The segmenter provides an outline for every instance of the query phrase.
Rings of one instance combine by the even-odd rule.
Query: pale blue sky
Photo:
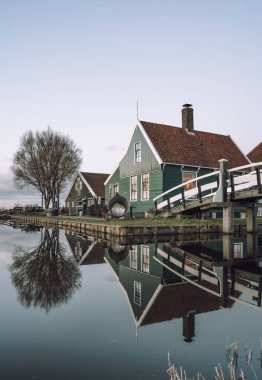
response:
[[[112,172],[125,153],[136,122],[136,102],[139,101],[139,119],[181,126],[181,105],[187,102],[194,105],[195,129],[230,135],[245,154],[261,141],[261,119],[260,115],[262,84],[262,0],[134,0],[130,1],[110,0],[83,1],[77,0],[0,0],[0,38],[1,60],[0,83],[0,122],[2,134],[0,142],[0,206],[11,206],[20,197],[19,193],[13,193],[9,168],[13,156],[19,145],[19,138],[28,130],[44,130],[49,124],[53,130],[69,135],[83,151],[82,171]],[[29,194],[24,202],[29,203],[34,198]]]

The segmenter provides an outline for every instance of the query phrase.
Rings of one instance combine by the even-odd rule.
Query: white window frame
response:
[[[234,258],[240,259],[238,258],[243,258],[243,242],[238,242],[234,243]]]
[[[140,306],[141,306],[142,292],[142,287],[140,282],[134,281],[134,303]]]
[[[141,163],[141,155],[142,151],[141,146],[141,141],[139,141],[134,144],[134,163],[137,164]],[[139,147],[138,149],[136,148]]]
[[[137,177],[138,176],[131,176],[130,179],[130,201],[137,201],[138,189],[137,182],[138,184]],[[133,182],[132,184],[132,179],[135,179],[136,190],[135,195],[136,193],[136,197],[134,199],[133,196],[132,186]]]
[[[149,246],[143,245],[141,247],[141,271],[144,273],[150,273],[150,263],[149,261],[150,257]]]
[[[88,198],[87,201],[87,206],[89,207],[94,204],[95,204],[95,202],[94,198]]]
[[[80,241],[77,241],[75,248],[75,255],[77,259],[81,258],[82,256],[82,249]]]
[[[197,172],[195,171],[183,170],[182,173],[182,183],[189,181],[189,179],[188,178],[185,182],[184,177],[186,175],[192,175],[192,180],[197,178]],[[184,190],[190,190],[196,188],[196,182],[192,182],[194,183],[186,184],[188,185],[184,186]],[[189,198],[193,199],[196,198],[196,195],[194,195]]]
[[[115,184],[110,184],[109,187],[109,199],[113,198],[116,194],[118,192],[119,194],[119,184],[117,183],[113,183]]]
[[[82,181],[80,177],[77,177],[75,184],[75,189],[78,193],[81,189],[82,191]]]
[[[138,258],[137,246],[131,246],[130,249],[130,268],[134,270],[137,270]]]
[[[149,172],[147,173],[142,173],[141,176],[141,200],[146,201],[144,200],[149,200],[150,198],[150,179]],[[144,176],[147,176],[148,178],[148,196],[146,197],[144,197],[144,193],[143,186],[144,182],[143,180]]]

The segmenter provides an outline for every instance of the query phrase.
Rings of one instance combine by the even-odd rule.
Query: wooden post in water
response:
[[[251,257],[255,259],[257,258],[258,242],[257,234],[253,233],[248,233],[247,236],[247,257]]]
[[[234,239],[234,238],[231,233],[227,235],[223,235],[223,260],[227,260],[229,263],[233,261]]]
[[[246,208],[247,227],[247,232],[250,233],[257,233],[257,203],[255,202],[254,201],[253,205]]]
[[[228,203],[228,205],[223,207],[223,234],[233,234],[234,232],[234,209],[231,203]]]

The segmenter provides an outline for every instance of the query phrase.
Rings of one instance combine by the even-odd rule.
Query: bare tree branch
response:
[[[37,131],[34,135],[32,130],[23,135],[20,142],[20,146],[13,159],[13,164],[11,168],[14,175],[14,182],[19,189],[29,185],[33,187],[42,194],[44,201],[45,208],[48,208],[51,200],[56,198],[59,199],[59,195],[65,188],[79,168],[82,160],[82,151],[75,144],[69,136],[64,136],[53,131],[49,128],[42,132]]]

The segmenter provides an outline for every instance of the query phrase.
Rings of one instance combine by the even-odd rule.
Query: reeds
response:
[[[214,368],[214,378],[211,380],[249,380],[245,376],[242,369],[238,369],[239,349],[239,342],[236,337],[232,343],[230,343],[228,338],[227,336],[226,347],[226,357],[228,364],[228,373],[226,374],[224,373],[220,364]],[[167,372],[169,376],[170,380],[210,380],[212,379],[207,379],[199,372],[195,377],[191,378],[187,377],[186,371],[181,367],[178,369],[172,362],[170,353],[168,353],[168,367]],[[257,379],[257,376],[251,362],[253,354],[252,346],[245,344],[244,355],[246,365],[250,368],[253,374],[252,379]],[[260,338],[260,364],[262,369],[262,338]]]

